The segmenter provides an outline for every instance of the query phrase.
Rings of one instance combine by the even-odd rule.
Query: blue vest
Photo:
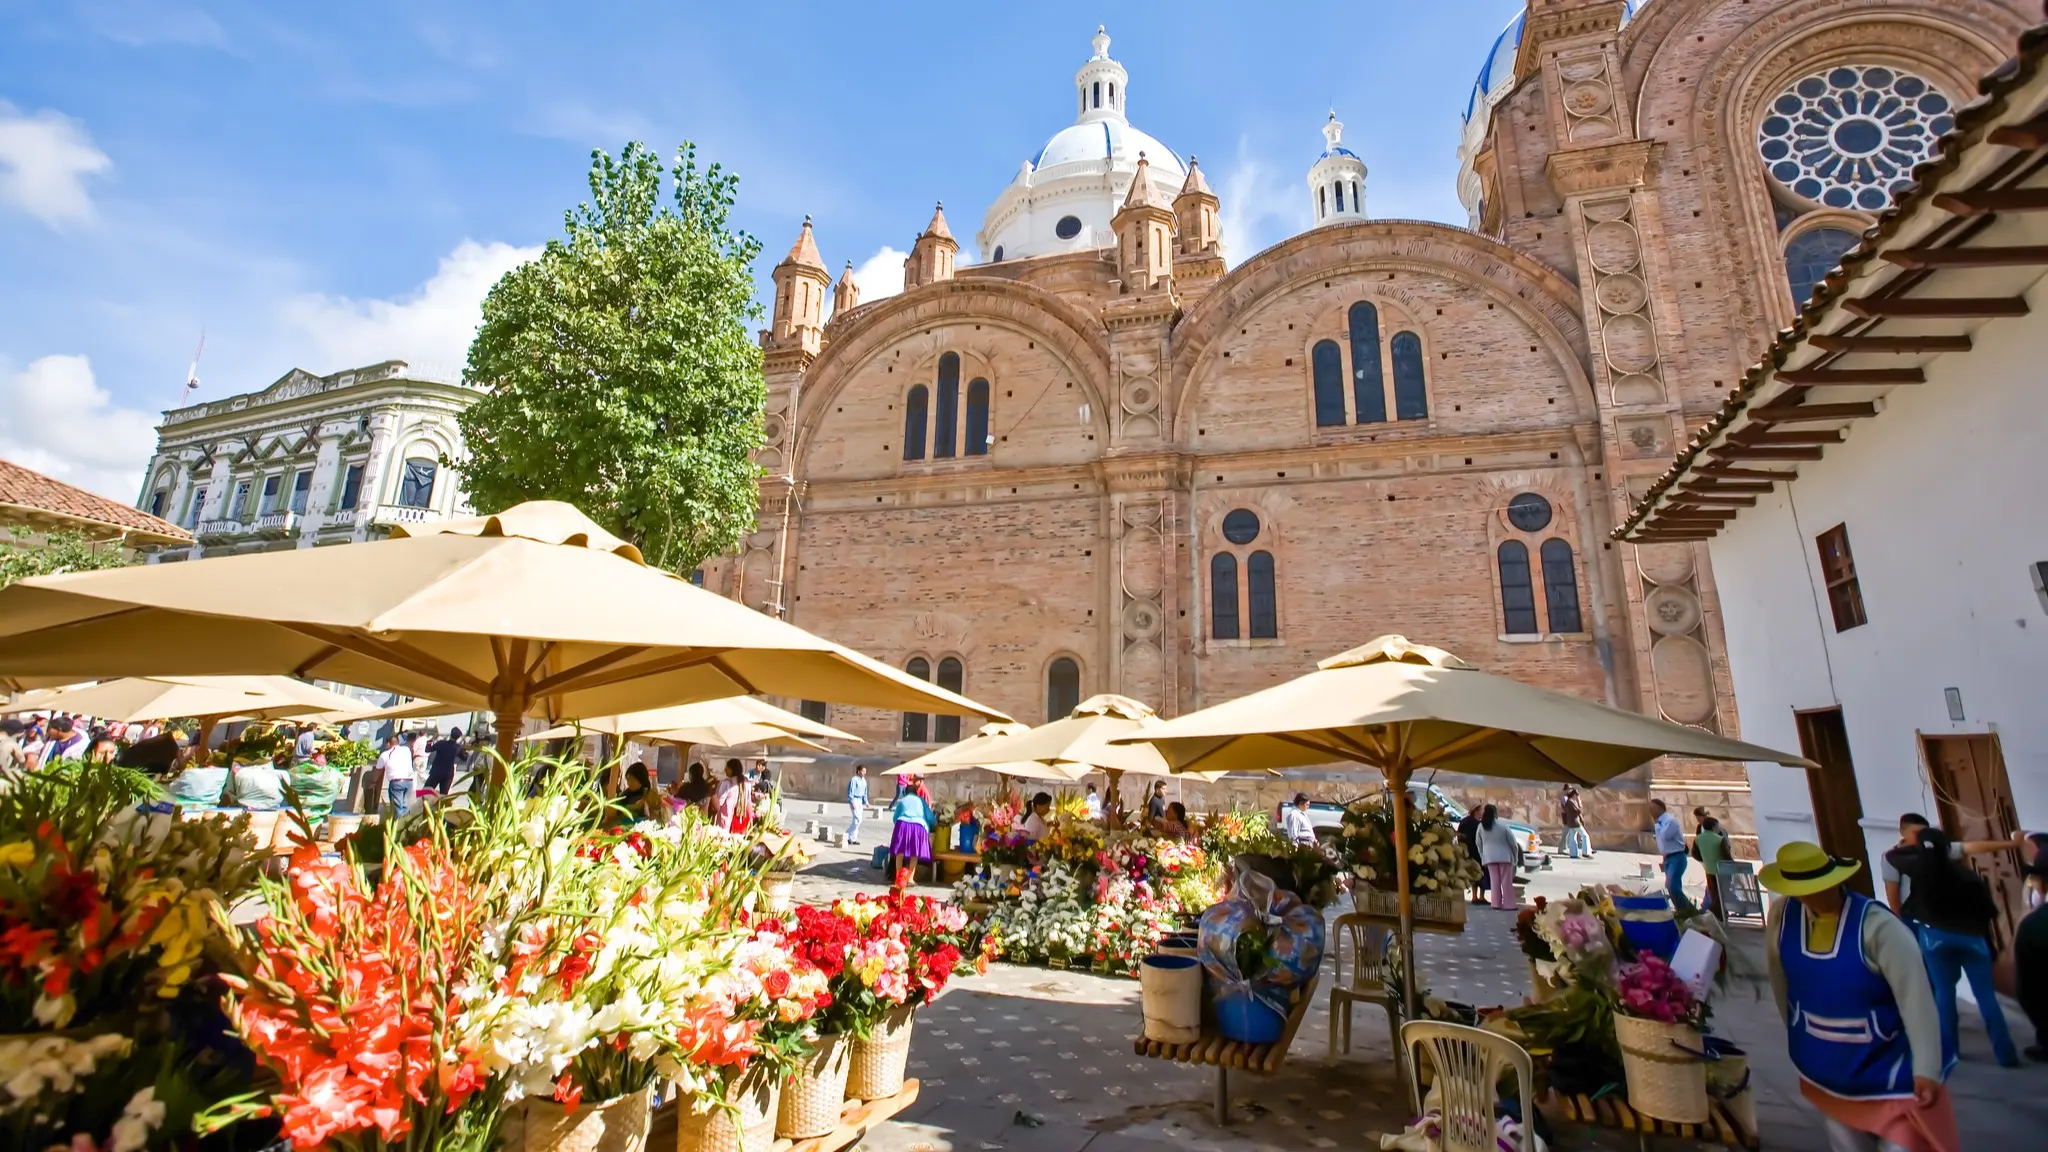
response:
[[[1788,1053],[1801,1077],[1833,1095],[1850,1099],[1910,1098],[1913,1091],[1912,1055],[1896,1000],[1887,981],[1866,962],[1862,942],[1865,916],[1889,914],[1858,893],[1847,891],[1833,950],[1823,955],[1807,951],[1804,906],[1795,899],[1786,907],[1777,944],[1784,974],[1789,1011]],[[1953,1053],[1944,1051],[1944,1074],[1954,1061]]]

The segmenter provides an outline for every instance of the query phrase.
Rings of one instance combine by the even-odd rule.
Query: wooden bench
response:
[[[934,884],[958,879],[971,868],[980,864],[981,854],[952,851],[935,851],[929,863],[931,880]]]
[[[1665,1136],[1721,1145],[1731,1148],[1753,1150],[1759,1147],[1758,1133],[1745,1129],[1729,1111],[1721,1099],[1709,1099],[1709,1119],[1702,1123],[1681,1123],[1653,1118],[1634,1111],[1621,1096],[1608,1096],[1595,1099],[1583,1095],[1569,1096],[1546,1091],[1538,1100],[1538,1108],[1554,1120],[1574,1122],[1594,1127],[1632,1132],[1637,1135],[1639,1147],[1646,1146],[1651,1137]]]
[[[1269,1076],[1279,1069],[1314,998],[1319,975],[1296,989],[1294,1000],[1280,1037],[1268,1045],[1229,1040],[1219,1034],[1206,1034],[1191,1043],[1171,1044],[1145,1038],[1142,1033],[1134,1040],[1134,1053],[1138,1056],[1168,1060],[1181,1064],[1216,1067],[1215,1118],[1219,1126],[1230,1123],[1229,1071],[1236,1069]]]

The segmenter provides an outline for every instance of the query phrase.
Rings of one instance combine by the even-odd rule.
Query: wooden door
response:
[[[1958,841],[2009,840],[2019,827],[2007,774],[1995,735],[1923,736],[1924,753],[1937,806],[1936,818],[1945,832]],[[2010,948],[2015,924],[2028,913],[2015,850],[1970,857],[1969,863],[1987,879],[2000,909],[1991,929],[1999,961],[1994,970],[2001,991],[2016,995]]]
[[[1863,829],[1860,796],[1841,709],[1835,708],[1795,713],[1803,755],[1822,767],[1808,772],[1809,786],[1820,846],[1832,856],[1861,861],[1864,865],[1847,884],[1867,897],[1875,894]]]

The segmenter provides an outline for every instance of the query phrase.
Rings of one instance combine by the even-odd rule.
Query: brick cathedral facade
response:
[[[1866,225],[1944,119],[2039,14],[2036,0],[1648,0],[1531,0],[1476,83],[1461,154],[1471,227],[1366,218],[1363,165],[1335,137],[1310,174],[1318,226],[1225,268],[1214,195],[1200,171],[1128,127],[1106,35],[1078,77],[1082,127],[1109,140],[1099,160],[1072,157],[1063,132],[990,210],[980,264],[962,265],[942,209],[915,242],[901,294],[862,305],[848,274],[834,287],[808,224],[776,275],[772,327],[763,334],[768,394],[759,528],[735,556],[706,566],[707,585],[1035,722],[1089,694],[1118,691],[1176,715],[1271,685],[1378,634],[1402,633],[1517,679],[1731,734],[1740,730],[1704,547],[1610,543],[1606,533],[1794,312],[1796,298]],[[1742,836],[1754,829],[1741,766],[1661,761],[1595,794],[1596,838],[1631,844],[1650,792],[1682,811],[1704,804]],[[864,737],[875,763],[953,738],[961,722],[835,708],[830,722]],[[1467,783],[1539,825],[1555,823],[1550,790]],[[1066,202],[1094,204],[1109,226],[1088,228]],[[1250,799],[1252,786],[1222,783],[1208,800]],[[1314,790],[1343,797],[1366,787],[1332,778]]]

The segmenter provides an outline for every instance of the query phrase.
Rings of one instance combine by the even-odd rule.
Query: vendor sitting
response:
[[[1030,805],[1030,813],[1023,822],[1022,831],[1029,841],[1035,842],[1046,837],[1050,831],[1052,796],[1048,793],[1041,791],[1033,796]]]
[[[951,849],[961,852],[972,853],[978,851],[981,828],[972,805],[963,803],[956,808],[955,821],[955,842]]]
[[[1155,825],[1155,832],[1159,838],[1180,841],[1192,840],[1193,835],[1188,823],[1188,816],[1183,803],[1176,801],[1169,804],[1165,816]]]

